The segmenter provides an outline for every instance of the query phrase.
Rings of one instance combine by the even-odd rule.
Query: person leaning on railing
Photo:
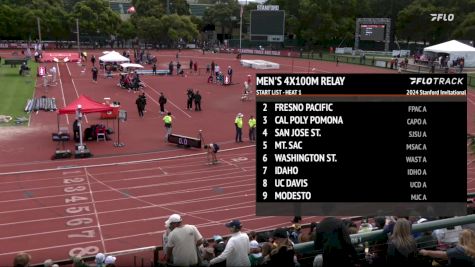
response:
[[[422,255],[430,257],[436,259],[448,260],[449,266],[475,266],[475,232],[469,229],[465,229],[460,233],[458,245],[445,251],[437,250],[432,251],[423,249],[418,252]]]

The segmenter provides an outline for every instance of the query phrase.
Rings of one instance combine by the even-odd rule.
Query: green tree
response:
[[[119,15],[112,11],[109,6],[107,2],[103,0],[85,0],[75,4],[73,9],[72,18],[75,19],[79,19],[80,31],[85,34],[92,36],[100,34],[105,35],[115,35],[120,24],[120,19]],[[75,22],[70,23],[74,24]]]
[[[170,43],[175,43],[181,39],[185,41],[190,41],[197,38],[199,34],[197,27],[191,20],[189,16],[180,16],[176,14],[169,15],[165,15],[161,17],[161,25],[162,29],[160,39]]]
[[[475,12],[470,12],[472,13],[467,14],[462,22],[454,31],[452,35],[453,38],[468,40],[474,41],[475,35]]]
[[[30,38],[34,39],[38,38],[37,23],[36,19],[39,18],[41,22],[42,38],[45,39],[65,39],[69,34],[69,26],[63,22],[68,20],[68,15],[65,10],[61,0],[51,0],[47,1],[33,0],[28,1],[24,0],[13,1],[7,0],[3,0],[0,9],[0,29],[6,29],[0,31],[1,35],[5,37],[22,39],[26,40]]]
[[[130,20],[126,20],[128,21],[123,21],[120,26],[117,33],[119,38],[125,40],[129,40],[135,38],[137,35],[137,30]]]
[[[203,22],[215,25],[220,27],[220,34],[232,33],[233,26],[238,23],[240,14],[240,7],[236,1],[232,1],[229,3],[219,3],[212,7],[207,9],[203,17]]]
[[[179,15],[190,15],[190,9],[189,5],[186,0],[169,0],[170,2],[170,12],[171,14],[175,13]],[[166,6],[166,2],[165,0],[165,4]]]
[[[301,0],[299,13],[300,27],[299,31],[302,38],[311,44],[311,45],[320,43],[328,40],[341,41],[347,39],[352,39],[354,35],[355,18],[357,7],[357,0],[351,0],[333,1],[329,0]]]
[[[137,34],[139,38],[148,42],[157,43],[160,39],[160,37],[162,33],[162,23],[160,19],[156,17],[148,16],[146,17],[141,17],[137,18]]]
[[[164,5],[162,0],[133,0],[132,3],[135,8],[136,12],[136,13],[132,15],[132,19],[143,17],[154,17],[159,18],[166,13],[166,6]]]

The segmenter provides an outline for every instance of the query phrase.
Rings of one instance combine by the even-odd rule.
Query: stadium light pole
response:
[[[242,21],[243,13],[243,5],[241,5],[240,14],[240,28],[239,43],[239,48],[241,51],[242,46],[241,48],[242,38],[242,25],[243,19]]]

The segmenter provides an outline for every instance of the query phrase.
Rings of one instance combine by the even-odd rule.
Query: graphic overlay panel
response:
[[[423,216],[449,216],[464,215],[466,211],[467,173],[466,135],[467,131],[466,75],[415,75],[369,74],[324,75],[312,74],[258,74],[256,78],[257,150],[256,215],[299,215],[373,216],[379,214],[419,214]]]

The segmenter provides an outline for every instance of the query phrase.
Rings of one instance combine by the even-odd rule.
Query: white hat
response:
[[[107,265],[108,264],[115,264],[116,258],[116,257],[111,256],[107,256],[104,263]]]
[[[242,113],[238,113],[237,116],[238,117],[243,117],[243,114]]]
[[[257,241],[256,240],[252,240],[250,243],[250,248],[253,249],[259,248],[259,245]]]
[[[181,222],[182,220],[180,215],[178,214],[172,214],[166,222],[165,220],[165,226],[168,227],[169,227],[171,223]]]
[[[104,262],[106,258],[106,256],[102,253],[97,253],[95,257],[96,264],[97,263],[104,263]]]
[[[417,222],[418,224],[421,223],[428,221],[427,219],[423,218],[419,219]]]

